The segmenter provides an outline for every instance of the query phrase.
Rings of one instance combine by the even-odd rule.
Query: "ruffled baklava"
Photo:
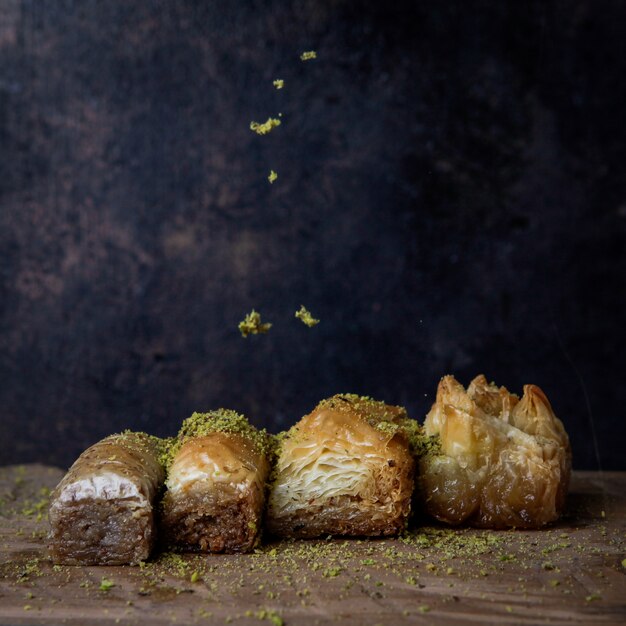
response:
[[[245,552],[251,550],[259,540],[265,497],[265,486],[269,471],[269,438],[265,431],[258,431],[242,416],[233,411],[221,409],[210,413],[195,413],[184,422],[172,451],[166,484],[167,489],[162,502],[161,523],[165,540],[168,545],[181,549],[214,552]]]
[[[82,453],[52,494],[49,512],[50,531],[49,548],[52,559],[56,564],[107,565],[135,564],[148,558],[155,540],[154,504],[164,479],[164,469],[159,459],[159,440],[145,434],[128,432],[105,438]]]
[[[360,536],[387,536],[396,534],[404,529],[410,512],[413,487],[414,463],[410,448],[410,435],[418,431],[417,423],[409,418],[403,408],[351,394],[342,394],[323,401],[286,433],[281,442],[271,487],[267,519],[268,530],[276,536],[310,538],[329,535]]]
[[[439,384],[436,401],[426,418],[424,426],[426,435],[437,436],[440,444],[420,459],[420,484],[422,497],[428,512],[439,520],[451,524],[468,523],[475,526],[490,528],[536,528],[555,521],[563,510],[571,469],[571,452],[568,437],[561,421],[555,416],[548,399],[538,386],[526,385],[521,399],[504,388],[491,384],[481,375],[473,380],[467,390],[451,376],[444,377]]]

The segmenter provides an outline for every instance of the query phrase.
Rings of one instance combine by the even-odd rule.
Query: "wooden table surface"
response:
[[[335,623],[340,625],[465,624],[626,624],[626,473],[574,473],[566,515],[557,525],[538,531],[484,531],[415,525],[402,539],[301,541],[268,543],[251,555],[184,555],[162,554],[141,567],[57,567],[48,562],[45,543],[47,494],[63,475],[59,469],[35,465],[0,468],[0,625],[11,624],[264,624],[305,625]]]

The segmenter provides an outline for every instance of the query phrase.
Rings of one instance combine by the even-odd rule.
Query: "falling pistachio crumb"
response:
[[[316,51],[304,51],[300,56],[301,61],[306,61],[310,60],[318,58],[317,57]]]
[[[282,89],[284,85],[284,80],[282,79],[275,79],[273,82],[274,87],[278,90]]]
[[[250,124],[250,130],[260,135],[266,135],[281,124],[281,120],[276,118],[272,118],[270,117],[263,123],[252,121]]]
[[[274,170],[270,170],[270,174],[268,176],[268,181],[272,184],[277,180],[278,176],[278,175]]]
[[[313,318],[312,314],[302,305],[301,305],[300,309],[295,313],[295,317],[299,319],[306,325],[309,327],[312,327],[318,324],[321,320]]]
[[[238,326],[239,330],[244,338],[251,334],[264,334],[268,332],[273,324],[269,323],[262,323],[260,314],[253,309],[251,313],[247,314],[243,321],[240,322]]]

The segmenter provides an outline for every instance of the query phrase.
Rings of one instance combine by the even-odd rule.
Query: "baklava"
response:
[[[414,420],[410,420],[403,408],[351,394],[341,394],[324,400],[309,414],[304,417],[284,435],[279,445],[278,456],[271,485],[267,518],[267,530],[276,536],[311,538],[330,535],[357,536],[391,536],[404,529],[410,513],[414,479],[414,462],[410,447],[410,438],[419,428]]]
[[[164,479],[164,469],[159,459],[160,443],[158,439],[141,433],[127,432],[105,438],[82,453],[52,494],[49,515],[50,526],[49,549],[52,560],[57,564],[106,565],[136,564],[148,558],[155,541],[155,503]]]
[[[426,435],[438,437],[439,445],[421,458],[419,466],[421,495],[428,512],[440,521],[455,525],[464,523],[487,528],[537,528],[556,520],[563,510],[571,471],[571,453],[568,436],[561,421],[556,417],[545,394],[536,385],[526,385],[521,399],[504,388],[491,384],[481,375],[473,380],[467,390],[451,376],[444,377],[439,384],[436,401],[426,418],[424,426]]]
[[[267,434],[254,428],[245,417],[233,411],[221,409],[210,413],[195,413],[184,422],[172,451],[161,512],[161,525],[166,544],[177,549],[210,552],[246,552],[251,550],[259,541],[265,498],[265,487],[270,467],[269,458],[270,439]]]

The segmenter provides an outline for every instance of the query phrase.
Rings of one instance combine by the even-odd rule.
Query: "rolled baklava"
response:
[[[444,377],[439,384],[436,401],[426,418],[424,428],[427,435],[437,435],[440,444],[420,459],[420,489],[427,511],[439,520],[451,524],[468,523],[475,526],[489,528],[536,528],[555,521],[563,510],[571,471],[571,453],[568,436],[561,421],[556,417],[545,394],[536,385],[526,385],[521,399],[504,388],[491,384],[481,375],[473,380],[467,390],[451,376]]]
[[[142,433],[127,432],[105,438],[82,453],[53,492],[49,512],[50,531],[49,549],[52,560],[57,564],[106,565],[136,564],[148,558],[155,540],[154,504],[164,479],[164,468],[159,459],[160,447],[158,439]]]
[[[269,457],[269,438],[267,434],[254,428],[245,417],[233,411],[221,409],[210,413],[195,413],[185,421],[172,451],[161,512],[161,523],[165,541],[169,546],[181,549],[214,552],[248,552],[257,544],[260,534],[265,498],[265,487],[270,468]]]
[[[416,432],[417,423],[409,418],[403,408],[351,394],[342,394],[326,399],[288,431],[281,442],[271,487],[267,517],[267,529],[276,536],[312,538],[329,535],[360,536],[387,536],[396,534],[404,529],[410,513],[414,479],[414,462],[410,447],[411,432]]]

